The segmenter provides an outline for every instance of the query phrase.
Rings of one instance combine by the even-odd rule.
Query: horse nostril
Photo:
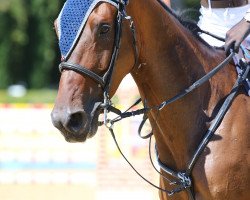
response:
[[[51,119],[53,124],[57,129],[61,129],[63,125],[62,124],[62,123],[58,114],[54,109],[51,114]]]
[[[78,111],[80,112],[73,113],[70,115],[66,126],[69,130],[75,133],[79,133],[82,128],[83,128],[85,123],[86,123],[86,116],[84,112],[82,111]]]

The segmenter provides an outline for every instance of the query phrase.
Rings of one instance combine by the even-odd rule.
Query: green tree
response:
[[[58,11],[60,7],[58,2],[49,0],[30,0],[30,7],[29,32],[31,33],[30,37],[30,41],[27,50],[32,56],[30,58],[32,63],[30,75],[29,80],[30,85],[35,88],[40,88],[46,86],[51,82],[51,78],[50,74],[53,69],[54,60],[56,59],[55,49],[57,45],[55,34],[53,28],[53,22],[57,15],[58,15]],[[34,49],[33,43],[36,44],[36,48]]]
[[[1,0],[0,12],[0,16],[1,20],[0,25],[0,31],[1,29],[0,36],[1,39],[0,44],[0,56],[1,54],[0,69],[1,76],[0,83],[0,87],[5,87],[9,84],[15,81],[15,79],[21,79],[21,75],[20,73],[21,69],[20,65],[22,61],[22,50],[27,42],[26,28],[27,26],[27,14],[25,6],[22,1],[16,0],[11,0],[6,2],[6,0],[3,4]]]
[[[28,87],[37,88],[47,87],[53,83],[54,79],[50,74],[56,74],[54,66],[58,58],[56,53],[57,51],[57,40],[53,28],[53,22],[64,2],[64,0],[57,1],[45,0],[0,0],[0,88],[6,88],[8,85],[23,82],[27,84]],[[58,81],[58,76],[55,80]]]
[[[9,36],[8,21],[8,17],[7,13],[0,13],[0,39],[1,37],[0,44],[0,88],[4,88],[10,83],[10,79],[8,67],[9,63],[8,55],[10,54],[11,46],[9,40]],[[6,31],[3,31],[4,30]]]

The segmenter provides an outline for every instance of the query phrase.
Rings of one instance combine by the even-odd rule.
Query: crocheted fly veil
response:
[[[118,8],[118,4],[119,0],[67,0],[64,5],[59,15],[58,20],[58,29],[59,45],[61,53],[63,59],[67,59],[70,54],[74,48],[79,37],[80,36],[83,29],[89,16],[93,10],[99,2],[106,2],[111,4]]]

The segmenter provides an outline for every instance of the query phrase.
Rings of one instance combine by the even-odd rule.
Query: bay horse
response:
[[[224,51],[213,48],[200,39],[196,34],[186,27],[184,22],[169,9],[163,7],[159,0],[132,0],[126,5],[127,1],[100,1],[93,8],[89,14],[74,46],[64,60],[73,65],[62,67],[58,93],[51,116],[54,126],[58,128],[68,142],[83,142],[95,134],[98,127],[98,116],[102,111],[100,104],[104,100],[103,91],[105,84],[100,77],[105,76],[109,70],[110,63],[114,62],[114,67],[111,74],[108,93],[109,97],[113,96],[123,78],[130,72],[137,85],[142,99],[149,106],[155,106],[172,97],[206,74],[226,58]],[[250,198],[250,171],[249,167],[250,125],[250,101],[244,90],[240,89],[231,105],[211,140],[203,151],[194,167],[192,174],[194,198],[198,200],[246,200]],[[150,110],[148,116],[153,128],[153,133],[156,141],[159,157],[162,163],[178,171],[182,171],[186,169],[189,162],[208,128],[213,121],[223,101],[231,91],[237,77],[233,64],[229,64],[206,83],[181,99],[160,110]],[[133,32],[130,27],[129,20],[123,20],[121,33],[117,33],[117,16],[120,11],[116,5],[126,8],[127,14],[132,17],[136,31],[136,46],[139,52],[135,51]],[[190,195],[185,190],[169,197],[166,192],[159,190],[159,199],[188,200]],[[173,189],[174,185],[170,184],[164,178],[160,176],[160,187],[167,190]],[[58,33],[60,24],[57,19],[54,25]],[[117,35],[122,39],[117,42]],[[170,177],[163,171],[164,176]],[[118,43],[120,48],[116,48]]]

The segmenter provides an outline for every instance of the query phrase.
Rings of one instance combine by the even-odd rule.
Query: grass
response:
[[[17,98],[9,95],[8,94],[6,90],[0,90],[0,103],[4,103],[2,104],[9,103],[54,103],[56,97],[57,91],[55,90],[45,89],[41,89],[43,90],[28,90],[25,96]]]
[[[13,97],[8,94],[7,90],[0,90],[0,104],[12,104],[19,103],[24,104],[38,104],[42,103],[49,104],[54,104],[56,98],[57,92],[57,90],[47,89],[36,90],[32,89],[33,90],[28,90],[25,96],[21,97]],[[112,97],[112,102],[116,105],[120,103],[119,93],[113,96],[115,97]],[[137,99],[137,97],[133,99]]]

